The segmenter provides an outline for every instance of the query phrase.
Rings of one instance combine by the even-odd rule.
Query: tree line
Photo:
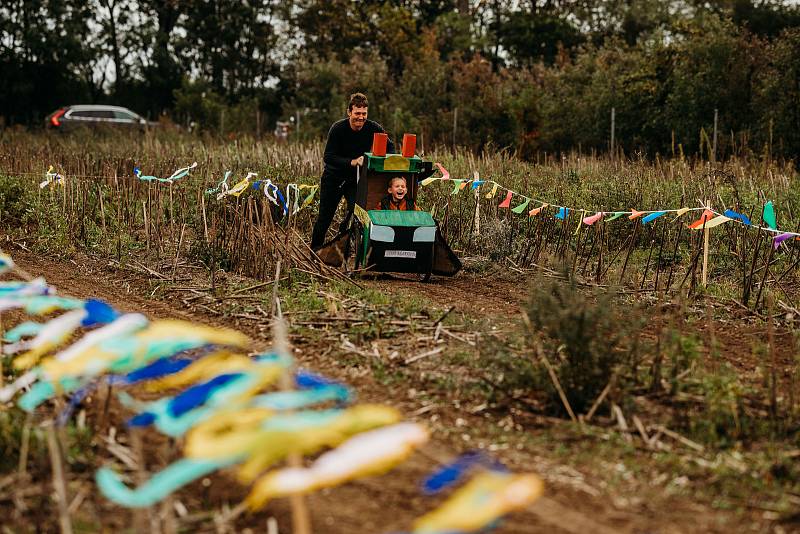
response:
[[[323,137],[332,121],[343,116],[347,94],[359,90],[370,97],[370,114],[395,136],[415,131],[424,145],[459,145],[473,150],[510,149],[525,157],[574,149],[608,151],[613,108],[617,148],[647,154],[710,154],[716,112],[718,158],[748,151],[792,159],[800,150],[800,8],[773,0],[533,0],[510,3],[497,0],[318,0],[225,2],[204,0],[11,0],[0,6],[0,121],[5,125],[37,125],[57,107],[74,103],[110,103],[127,106],[144,115],[222,135],[267,135],[278,120],[292,124],[290,136],[301,139]]]

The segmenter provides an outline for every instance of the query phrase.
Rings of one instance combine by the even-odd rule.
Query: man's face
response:
[[[397,180],[393,180],[389,187],[388,191],[392,197],[395,202],[400,202],[405,196],[407,192],[407,188],[405,180],[395,179]]]
[[[347,111],[350,127],[355,131],[359,131],[364,125],[367,118],[368,107],[354,107]]]

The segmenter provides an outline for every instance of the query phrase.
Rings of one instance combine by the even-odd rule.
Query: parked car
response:
[[[108,127],[133,128],[143,129],[157,125],[158,123],[148,121],[129,109],[122,107],[106,105],[73,105],[61,108],[47,116],[45,124],[47,128],[63,131],[73,130],[79,127],[99,128]]]

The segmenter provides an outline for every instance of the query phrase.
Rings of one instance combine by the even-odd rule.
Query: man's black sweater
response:
[[[351,165],[351,161],[371,150],[374,133],[385,133],[384,129],[376,121],[366,120],[364,125],[359,131],[354,131],[351,127],[348,119],[343,119],[333,124],[329,131],[324,153],[324,169],[322,180],[333,180],[356,179],[356,168]],[[387,153],[393,153],[395,147],[390,139],[387,145]]]

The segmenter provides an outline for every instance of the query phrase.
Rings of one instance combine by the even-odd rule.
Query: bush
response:
[[[548,358],[575,415],[586,413],[602,391],[615,375],[615,394],[625,388],[632,373],[630,354],[634,354],[641,322],[616,303],[612,291],[589,294],[579,290],[575,282],[539,277],[534,283],[528,302],[523,305],[528,319],[518,332],[521,350],[515,350],[508,341],[491,336],[483,339],[480,349],[479,364],[483,372],[483,381],[488,387],[490,401],[497,401],[500,394],[522,402],[529,407],[564,417],[567,413],[542,358]]]
[[[24,217],[28,203],[26,200],[26,194],[27,190],[19,178],[15,177],[0,175],[0,219],[4,226],[10,223],[16,224],[20,224]]]
[[[588,296],[579,290],[573,279],[567,283],[557,280],[541,280],[535,284],[525,308],[530,321],[528,335],[534,343],[543,342],[543,352],[553,365],[557,376],[575,414],[585,413],[612,378],[618,368],[628,361],[628,356],[634,352],[641,323],[623,306],[618,306],[609,290]],[[563,413],[563,407],[555,388],[551,386],[548,404]]]

